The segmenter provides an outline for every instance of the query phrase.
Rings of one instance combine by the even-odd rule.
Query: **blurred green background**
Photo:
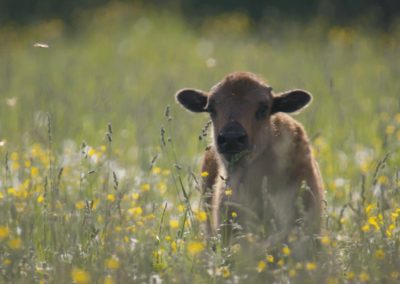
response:
[[[304,124],[312,138],[321,137],[327,140],[333,149],[350,150],[359,142],[381,149],[382,145],[376,141],[376,134],[381,132],[381,116],[394,114],[399,108],[399,25],[396,17],[398,1],[221,1],[216,4],[211,1],[57,1],[3,1],[1,5],[0,52],[0,140],[7,140],[9,147],[19,148],[34,142],[47,143],[47,116],[51,117],[54,142],[60,146],[67,139],[101,144],[108,123],[113,124],[116,147],[129,154],[122,157],[146,162],[152,154],[146,150],[160,144],[160,129],[166,125],[165,110],[170,105],[173,121],[170,136],[176,140],[184,157],[191,157],[205,145],[195,147],[203,125],[209,119],[204,115],[191,115],[175,104],[174,93],[182,87],[193,87],[207,90],[227,73],[237,70],[247,70],[263,75],[277,92],[292,88],[305,88],[314,95],[313,105],[298,117]],[[334,156],[324,158],[332,168],[338,165]]]

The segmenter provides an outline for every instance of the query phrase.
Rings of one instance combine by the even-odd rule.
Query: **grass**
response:
[[[399,41],[400,35],[394,28],[390,35],[355,27],[326,27],[320,20],[301,27],[283,23],[255,28],[245,16],[238,14],[209,19],[196,28],[174,13],[124,5],[114,5],[77,16],[75,29],[71,30],[56,20],[29,27],[1,27],[0,36],[0,121],[0,280],[6,283],[161,283],[273,282],[324,283],[397,283],[400,278],[400,223],[400,160]],[[301,263],[291,257],[291,243],[283,244],[278,253],[251,251],[256,236],[247,235],[248,248],[235,245],[231,250],[211,250],[200,228],[208,217],[199,205],[199,157],[209,141],[206,131],[202,131],[209,119],[204,115],[191,115],[175,104],[173,96],[179,88],[192,87],[206,90],[226,74],[235,70],[247,70],[263,75],[277,92],[292,88],[308,89],[314,96],[313,105],[296,117],[306,126],[325,180],[327,205],[321,242],[323,247],[320,258]],[[36,42],[47,43],[50,48],[34,47]]]

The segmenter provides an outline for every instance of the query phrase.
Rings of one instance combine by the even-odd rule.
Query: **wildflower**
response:
[[[77,268],[73,268],[72,272],[71,273],[72,278],[75,283],[82,284],[90,283],[90,274],[87,272],[81,269]]]
[[[86,206],[85,202],[81,200],[75,203],[75,208],[79,210],[84,209]]]
[[[379,249],[375,251],[375,257],[379,260],[383,260],[385,257],[385,252],[381,249]]]
[[[361,229],[364,233],[365,231],[365,233],[370,231],[370,226],[367,224],[366,224],[362,226]]]
[[[390,277],[395,280],[399,279],[400,275],[400,272],[396,271],[392,271],[394,272],[391,272]]]
[[[174,253],[178,252],[177,251],[177,244],[174,240],[172,243],[171,241],[171,251]]]
[[[285,265],[285,261],[282,259],[280,259],[277,263],[277,264],[279,267],[283,267]]]
[[[128,211],[130,214],[135,216],[136,217],[140,216],[143,212],[142,208],[139,206],[137,207],[135,207],[128,209]]]
[[[346,280],[347,280],[351,281],[355,279],[355,273],[351,271],[350,271],[346,273],[345,272],[345,276]]]
[[[138,200],[140,196],[138,193],[132,193],[132,199],[134,200]]]
[[[12,263],[11,259],[7,258],[5,259],[4,259],[2,263],[4,263],[2,264],[7,266],[11,264]]]
[[[150,190],[150,184],[146,183],[141,186],[141,190],[142,192],[146,192]]]
[[[380,228],[379,224],[378,223],[378,218],[376,216],[372,216],[368,218],[368,223],[374,227],[377,232]]]
[[[223,266],[221,269],[222,274],[223,278],[228,278],[230,275],[230,271],[228,266]]]
[[[207,213],[204,211],[200,211],[196,213],[196,219],[201,222],[205,222],[207,219]]]
[[[272,255],[267,255],[266,260],[268,261],[266,262],[273,263],[274,261],[274,256]]]
[[[233,211],[231,214],[232,217],[235,218],[237,217],[237,212]]]
[[[288,256],[291,254],[291,251],[289,247],[288,246],[284,246],[282,249],[282,251],[283,255]]]
[[[43,195],[39,195],[37,198],[37,202],[39,203],[43,203],[44,199],[44,196]]]
[[[179,205],[178,206],[178,210],[181,214],[182,213],[185,211],[185,206],[181,204]]]
[[[88,151],[87,150],[87,155],[90,157],[94,156],[96,154],[96,150],[95,149],[90,147]]]
[[[328,246],[331,242],[330,238],[328,237],[330,236],[323,236],[321,239],[321,244],[326,245],[324,246]]]
[[[104,284],[114,284],[116,283],[114,279],[113,279],[111,275],[107,275],[104,279]]]
[[[108,201],[113,202],[115,201],[115,195],[113,194],[108,194],[106,198]]]
[[[170,170],[169,169],[166,169],[162,170],[161,174],[164,176],[166,176],[170,175]]]
[[[386,176],[383,175],[379,176],[377,181],[378,181],[379,184],[384,185],[388,185],[389,183],[389,178]]]
[[[374,209],[376,209],[376,205],[374,204],[368,204],[365,208],[365,212],[367,215],[371,215],[370,214]]]
[[[359,276],[359,280],[362,282],[367,282],[371,279],[370,278],[369,274],[365,272],[361,272]]]
[[[188,243],[187,248],[190,255],[194,256],[198,254],[202,251],[204,250],[204,244],[201,242],[197,242],[193,241]]]
[[[227,196],[231,196],[232,194],[232,189],[228,188],[225,190],[225,195]]]
[[[393,134],[395,129],[394,125],[388,125],[385,130],[385,132],[388,136],[389,135]]]
[[[117,256],[114,256],[110,257],[110,258],[106,260],[105,264],[107,268],[111,270],[115,270],[119,268],[120,266],[120,262]]]
[[[2,226],[0,226],[0,241],[8,237],[9,235],[9,231],[8,227]]]
[[[179,228],[179,221],[175,219],[171,219],[169,222],[169,224],[171,228],[171,229],[175,229]]]
[[[157,188],[161,194],[164,194],[167,190],[167,185],[163,182],[159,182],[157,186]]]
[[[314,262],[307,262],[305,266],[306,270],[311,271],[315,270],[317,267],[316,263]]]
[[[22,240],[20,238],[16,238],[14,239],[10,239],[7,243],[10,248],[14,250],[17,250],[21,248],[22,244]]]
[[[259,273],[263,272],[266,268],[266,263],[263,261],[259,261],[257,267],[257,272]]]
[[[25,168],[30,168],[31,166],[31,161],[29,160],[25,160],[24,165]]]
[[[201,177],[208,177],[209,175],[210,174],[206,171],[202,171],[204,172],[201,172]]]
[[[291,278],[295,277],[297,274],[296,270],[294,269],[290,269],[288,273]]]
[[[159,167],[155,167],[152,169],[152,173],[156,175],[161,173],[161,168]]]

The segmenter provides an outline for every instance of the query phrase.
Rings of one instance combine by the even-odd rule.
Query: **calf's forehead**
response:
[[[271,89],[270,87],[258,84],[251,84],[244,86],[237,86],[229,84],[225,84],[211,90],[210,95],[210,99],[216,103],[250,103],[269,102],[272,98]]]

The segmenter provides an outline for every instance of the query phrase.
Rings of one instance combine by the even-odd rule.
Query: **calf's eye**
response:
[[[261,104],[257,110],[255,115],[257,120],[259,120],[263,119],[267,116],[268,112],[268,105],[264,104]]]

